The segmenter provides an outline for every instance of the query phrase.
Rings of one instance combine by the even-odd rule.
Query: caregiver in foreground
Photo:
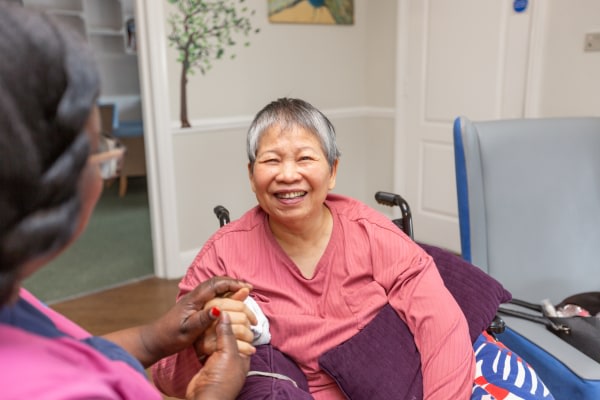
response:
[[[0,0],[0,361],[0,398],[5,399],[103,399],[160,400],[162,396],[147,378],[145,369],[161,358],[191,346],[210,324],[215,338],[215,345],[202,370],[195,371],[183,393],[188,399],[207,400],[234,399],[242,386],[249,366],[248,359],[239,354],[229,315],[215,307],[204,307],[213,297],[233,292],[243,298],[252,287],[241,281],[223,277],[203,281],[160,318],[148,324],[96,337],[42,303],[21,286],[24,279],[34,274],[74,242],[85,228],[101,193],[107,171],[113,171],[124,150],[102,151],[99,112],[96,103],[100,87],[99,76],[94,59],[82,39],[47,15],[31,11],[4,0]],[[81,273],[85,273],[85,263],[81,263]]]

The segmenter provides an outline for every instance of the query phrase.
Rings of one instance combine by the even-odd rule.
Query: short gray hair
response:
[[[342,155],[337,147],[335,130],[332,124],[326,116],[316,108],[304,100],[289,98],[281,98],[270,103],[258,112],[249,128],[247,135],[247,153],[252,170],[254,165],[259,142],[263,134],[273,125],[279,125],[283,128],[293,126],[299,126],[313,133],[319,139],[322,149],[326,156],[330,168],[333,168],[334,163]]]

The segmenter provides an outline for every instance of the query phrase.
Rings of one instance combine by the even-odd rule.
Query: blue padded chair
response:
[[[536,303],[548,298],[554,304],[575,293],[600,290],[600,117],[582,117],[502,120],[475,122],[463,117],[455,119],[454,131],[455,166],[462,256],[498,280],[517,298]],[[600,400],[600,364],[560,339],[542,325],[512,317],[503,317],[508,329],[498,337],[510,348],[529,362],[541,377],[558,400]]]

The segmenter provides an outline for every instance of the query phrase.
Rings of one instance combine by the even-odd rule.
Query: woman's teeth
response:
[[[302,191],[297,191],[299,192],[295,192],[281,193],[276,196],[283,199],[290,199],[303,196],[306,192]]]

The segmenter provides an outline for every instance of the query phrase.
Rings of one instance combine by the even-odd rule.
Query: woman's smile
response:
[[[293,199],[301,197],[303,197],[308,192],[302,191],[293,191],[295,192],[280,193],[276,193],[276,196],[281,199]]]

